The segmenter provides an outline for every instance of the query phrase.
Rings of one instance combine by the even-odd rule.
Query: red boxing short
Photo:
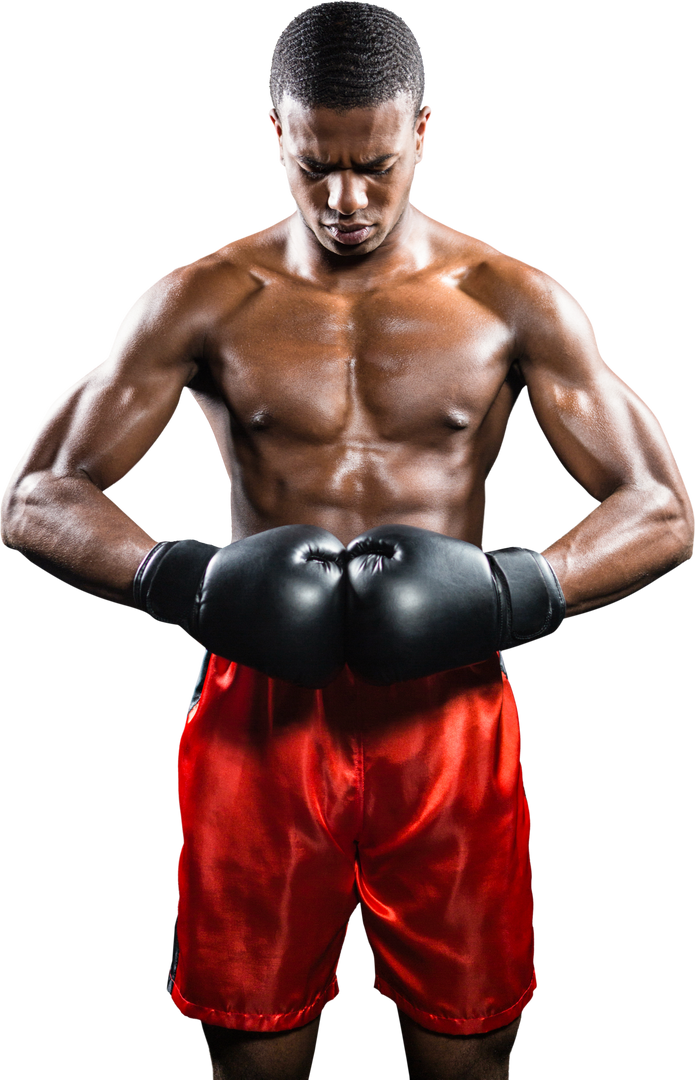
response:
[[[214,656],[209,659],[200,696],[189,713],[180,752],[180,791],[184,838],[180,867],[180,901],[175,954],[169,986],[176,1004],[187,1015],[221,1027],[258,1031],[282,1031],[308,1023],[338,991],[335,971],[349,916],[359,901],[375,960],[377,988],[421,1026],[442,1033],[474,1035],[508,1024],[518,1016],[534,990],[531,878],[528,854],[529,821],[520,768],[518,719],[512,693],[498,658],[424,679],[383,687],[367,686],[345,671],[323,691],[303,689]]]

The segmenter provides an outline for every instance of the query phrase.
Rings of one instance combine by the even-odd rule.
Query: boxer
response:
[[[277,43],[271,70],[272,123],[297,210],[290,218],[170,274],[141,298],[121,328],[112,355],[61,404],[12,480],[3,509],[3,539],[46,570],[79,588],[180,625],[208,650],[181,743],[181,897],[169,989],[181,1011],[202,1021],[217,1079],[308,1077],[322,1007],[337,992],[335,969],[349,915],[359,902],[376,963],[377,987],[397,1003],[411,1078],[505,1078],[519,1018],[534,989],[527,808],[520,774],[517,710],[498,653],[556,630],[563,618],[621,599],[690,557],[693,529],[691,508],[665,439],[647,407],[602,363],[586,315],[559,285],[542,273],[424,216],[408,200],[429,119],[419,47],[401,18],[369,3],[334,3],[308,9],[289,24]],[[167,423],[187,386],[210,420],[231,479],[233,542],[220,550],[198,539],[151,538],[104,494],[145,454]],[[565,466],[600,505],[542,554],[515,547],[482,553],[484,487],[516,398],[525,385],[542,431]]]

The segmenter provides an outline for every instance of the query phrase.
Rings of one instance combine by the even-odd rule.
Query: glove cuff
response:
[[[519,548],[508,548],[486,553],[497,589],[500,606],[500,642],[497,648],[504,650],[547,635],[555,631],[563,620],[566,608],[563,592],[553,569],[542,555],[532,550]]]
[[[181,625],[187,632],[193,634],[196,628],[194,624],[197,620],[197,597],[209,562],[219,549],[212,545],[204,544],[194,540],[161,542],[148,552],[136,572],[133,584],[133,601],[135,606],[147,612],[157,620]]]

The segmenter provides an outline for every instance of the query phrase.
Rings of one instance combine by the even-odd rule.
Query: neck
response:
[[[429,247],[426,240],[422,215],[408,202],[395,226],[378,247],[365,254],[338,255],[323,247],[298,211],[287,221],[288,229],[287,258],[293,272],[310,279],[319,280],[329,279],[338,287],[365,289],[388,275],[412,272],[426,264]]]

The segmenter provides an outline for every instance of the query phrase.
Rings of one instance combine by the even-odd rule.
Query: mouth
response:
[[[370,224],[356,223],[351,223],[350,225],[332,224],[324,226],[333,238],[333,239],[342,244],[354,246],[363,242],[369,236],[371,231],[375,226]]]

